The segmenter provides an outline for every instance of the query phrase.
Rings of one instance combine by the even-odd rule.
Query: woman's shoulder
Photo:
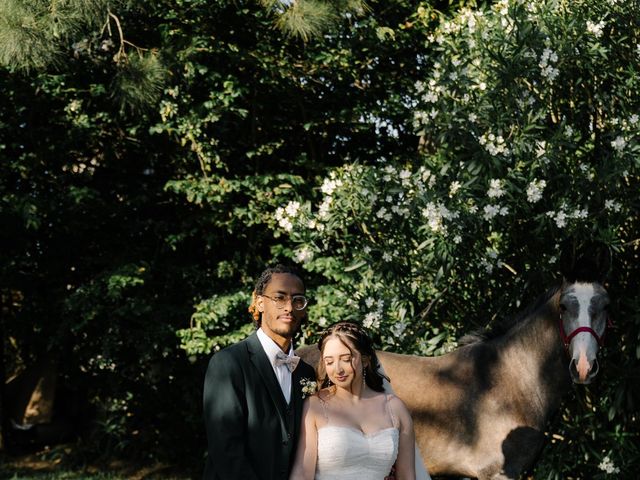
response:
[[[410,416],[409,412],[404,402],[398,397],[392,393],[387,393],[383,394],[387,397],[387,400],[391,409],[394,413],[399,418],[407,416]]]
[[[326,393],[322,390],[305,397],[303,410],[306,417],[314,422],[318,422],[327,417],[327,400],[325,397]]]
[[[329,400],[330,396],[329,389],[325,388],[314,393],[306,397],[305,400],[309,405],[310,408],[322,408],[325,403]]]

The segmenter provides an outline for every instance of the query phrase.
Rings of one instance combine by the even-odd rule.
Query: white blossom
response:
[[[318,217],[322,220],[326,220],[329,215],[330,208],[332,201],[332,197],[330,196],[326,196],[323,200],[323,201],[319,207],[318,212]]]
[[[446,227],[444,224],[444,219],[450,219],[457,218],[458,214],[450,211],[443,204],[437,204],[430,201],[422,211],[422,215],[427,218],[427,222],[430,229],[434,232],[446,231]]]
[[[556,213],[557,212],[551,211],[547,212],[547,216],[553,218],[558,228],[562,228],[566,226],[567,222],[567,217],[568,217],[565,211],[561,210]]]
[[[382,256],[382,260],[386,262],[391,262],[393,258],[391,254],[387,252],[384,252]]]
[[[586,28],[588,32],[592,34],[597,38],[601,37],[603,32],[603,27],[605,26],[605,22],[603,21],[596,23],[589,21],[587,21]]]
[[[621,152],[624,148],[627,142],[625,140],[622,136],[617,136],[615,140],[611,142],[611,146],[616,150]]]
[[[588,217],[588,210],[586,209],[575,209],[571,216],[574,218],[579,219],[584,219]]]
[[[489,188],[486,195],[490,198],[499,198],[503,196],[505,192],[503,188],[503,181],[499,179],[491,179]]]
[[[391,333],[397,338],[401,337],[408,325],[405,321],[399,321],[401,322],[396,322],[390,329]]]
[[[411,175],[411,171],[406,169],[400,170],[399,177],[403,182],[410,179],[412,174]]]
[[[620,469],[614,465],[612,461],[609,457],[610,456],[605,456],[602,460],[602,462],[597,467],[608,474],[619,473]]]
[[[605,209],[611,211],[618,212],[622,209],[622,205],[614,200],[607,199],[609,200],[605,200]]]
[[[453,181],[450,185],[449,190],[449,194],[450,196],[454,196],[458,191],[461,187],[461,185],[459,181]]]
[[[552,65],[557,62],[558,58],[557,54],[550,49],[546,47],[542,54],[540,59],[539,66],[541,70],[541,74],[551,82],[558,76],[559,70]]]
[[[295,259],[297,263],[301,263],[305,264],[313,259],[313,251],[307,247],[305,246],[297,251],[295,255]]]
[[[368,312],[365,316],[363,320],[363,326],[368,329],[375,328],[379,326],[380,321],[380,317],[378,312]]]
[[[534,179],[528,186],[526,191],[527,195],[527,200],[531,203],[536,203],[542,198],[542,194],[546,185],[546,180],[540,180]]]
[[[484,211],[483,218],[486,220],[490,220],[500,213],[500,207],[497,205],[486,205],[483,210]]]
[[[434,90],[431,90],[428,92],[422,97],[425,102],[430,103],[434,103],[438,101],[438,97]]]
[[[286,208],[282,207],[278,207],[275,212],[275,217],[278,222],[279,226],[288,232],[293,229],[293,225],[290,219],[286,214]]]
[[[508,154],[509,152],[506,146],[504,139],[501,135],[496,136],[491,133],[487,134],[483,134],[478,140],[480,144],[484,146],[487,151],[492,155],[504,154]]]
[[[495,265],[499,266],[503,263],[498,259],[498,255],[497,251],[493,250],[488,250],[486,257],[480,260],[480,266],[484,268],[488,274],[493,272]]]
[[[300,207],[300,203],[296,201],[292,201],[286,206],[285,211],[290,217],[295,217],[297,214]]]
[[[342,185],[342,183],[340,180],[328,179],[324,179],[323,183],[321,187],[321,191],[326,195],[332,195],[336,188]]]

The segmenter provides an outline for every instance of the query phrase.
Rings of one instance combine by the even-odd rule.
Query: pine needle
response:
[[[112,85],[112,94],[119,106],[122,113],[128,112],[138,113],[155,106],[163,91],[166,77],[166,71],[157,54],[153,52],[135,53],[129,56],[121,63],[119,71],[114,78]]]

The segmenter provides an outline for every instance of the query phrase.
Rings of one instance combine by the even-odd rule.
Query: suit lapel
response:
[[[302,387],[301,380],[303,377],[301,373],[303,369],[301,368],[296,368],[292,374],[292,381],[291,400],[293,408],[295,412],[300,412],[302,408],[302,404],[303,400],[302,395]],[[298,366],[301,367],[301,365]]]
[[[294,420],[294,432],[299,432],[301,427],[301,414],[303,406],[302,380],[302,379],[306,379],[310,381],[315,381],[315,377],[304,373],[306,364],[301,360],[297,367],[292,374],[292,387],[291,402],[294,414],[293,416]]]
[[[255,332],[247,340],[248,349],[250,354],[250,360],[259,373],[273,401],[280,416],[284,420],[286,417],[286,411],[287,405],[279,383],[276,377],[271,364]]]

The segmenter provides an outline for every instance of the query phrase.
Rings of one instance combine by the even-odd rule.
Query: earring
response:
[[[366,385],[366,368],[363,367],[363,386]]]

